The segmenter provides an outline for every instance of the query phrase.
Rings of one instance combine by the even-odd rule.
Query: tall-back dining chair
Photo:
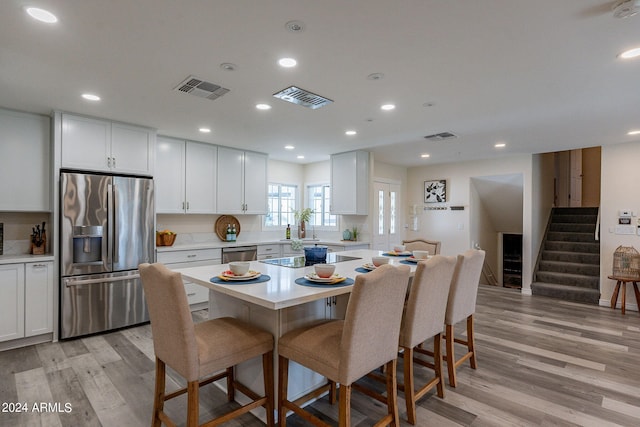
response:
[[[472,370],[477,368],[476,352],[474,342],[474,332],[473,316],[475,312],[478,287],[485,255],[484,250],[469,250],[458,256],[456,268],[451,284],[445,317],[446,352],[444,357],[447,364],[449,383],[452,387],[456,387],[456,368],[469,359]],[[454,333],[454,325],[466,319],[467,339],[455,338]],[[464,344],[467,348],[467,352],[458,359],[455,358],[454,343]]]
[[[301,408],[301,404],[325,391],[330,389],[330,403],[335,401],[335,384],[339,382],[339,426],[350,426],[350,404],[352,384],[372,370],[384,365],[385,369],[388,396],[387,413],[377,425],[399,424],[398,411],[396,402],[397,392],[396,369],[399,333],[410,270],[408,266],[394,266],[386,264],[369,273],[356,276],[355,283],[348,303],[345,319],[331,321],[318,325],[300,328],[287,333],[278,340],[279,362],[279,383],[278,402],[279,426],[286,427],[286,412],[290,410],[317,426],[330,425]],[[288,375],[289,361],[294,361],[328,378],[329,384],[311,392],[293,402],[288,400]]]
[[[404,390],[408,421],[412,424],[416,424],[416,402],[436,385],[438,397],[444,397],[443,377],[442,372],[443,367],[441,345],[445,314],[450,287],[457,261],[456,257],[448,257],[437,255],[427,261],[419,262],[412,282],[404,313],[399,343],[404,359],[404,383],[400,388]],[[434,369],[435,377],[415,391],[414,370],[414,363]],[[428,339],[433,337],[433,352],[427,351],[422,348],[422,344]],[[421,358],[414,357],[414,352],[425,354],[433,356],[433,364]]]
[[[213,319],[194,324],[191,315],[181,275],[171,271],[161,264],[141,264],[139,268],[150,317],[156,361],[155,393],[152,426],[176,425],[164,411],[164,402],[187,392],[187,427],[197,426],[199,418],[199,387],[226,377],[227,381],[227,396],[230,401],[234,400],[235,389],[252,398],[251,402],[212,420],[210,425],[218,425],[260,406],[265,407],[268,426],[274,426],[274,412],[273,391],[274,387],[273,366],[273,356],[274,340],[271,334],[251,325],[230,317]],[[235,380],[233,366],[258,356],[262,356],[265,396],[260,396]],[[165,376],[166,364],[186,379],[188,387],[165,394]],[[220,371],[217,375],[209,376]]]
[[[441,242],[422,239],[414,239],[412,240],[404,240],[402,245],[405,245],[405,250],[409,251],[420,250],[424,250],[429,251],[429,254],[432,255],[440,254],[441,246]]]

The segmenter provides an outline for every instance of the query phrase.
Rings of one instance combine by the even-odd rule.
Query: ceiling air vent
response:
[[[273,96],[282,100],[313,109],[317,109],[333,102],[334,101],[297,87],[292,86],[275,93]]]
[[[457,135],[454,134],[450,132],[441,132],[443,133],[439,133],[425,136],[424,138],[430,141],[441,141],[449,139],[457,138]]]
[[[213,83],[207,82],[193,76],[189,76],[189,77],[173,89],[177,91],[190,94],[199,97],[214,100],[226,94],[229,90]]]

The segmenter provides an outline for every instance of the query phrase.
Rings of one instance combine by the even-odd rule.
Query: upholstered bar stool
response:
[[[441,241],[433,241],[421,239],[416,239],[412,240],[404,240],[402,245],[405,245],[405,250],[409,251],[420,250],[424,250],[429,251],[429,254],[432,255],[440,254],[441,245]]]
[[[399,388],[404,390],[408,421],[412,424],[416,424],[416,401],[421,398],[436,385],[438,397],[444,397],[443,375],[442,374],[443,366],[441,346],[445,314],[450,287],[457,261],[456,257],[446,257],[438,255],[427,261],[419,262],[412,283],[404,314],[399,343],[404,359],[404,384]],[[414,363],[430,368],[434,370],[434,378],[429,381],[417,390],[415,389],[414,372]],[[433,337],[434,346],[433,352],[427,352],[422,347],[422,343]],[[414,356],[414,352],[433,355],[433,363]]]
[[[452,387],[456,387],[456,368],[469,359],[471,369],[477,369],[477,364],[473,330],[474,331],[473,316],[475,312],[478,287],[485,255],[484,250],[469,250],[459,256],[450,289],[445,317],[446,333],[446,352],[444,357],[447,364],[449,383]],[[454,337],[454,325],[466,319],[466,328],[467,334],[466,339]],[[467,348],[466,353],[456,360],[454,350],[454,343],[464,344]]]
[[[156,361],[155,393],[152,426],[160,427],[162,423],[171,426],[176,426],[164,411],[164,402],[187,392],[187,427],[197,426],[199,418],[199,387],[226,377],[228,401],[233,401],[236,389],[251,398],[252,402],[206,423],[207,427],[218,425],[260,406],[266,409],[267,426],[274,426],[274,412],[273,391],[274,387],[273,364],[273,354],[274,340],[271,334],[236,319],[228,317],[208,320],[194,325],[191,315],[181,275],[171,271],[160,264],[141,264],[139,268],[150,317]],[[235,380],[233,367],[242,362],[261,356],[263,361],[265,396],[260,396]],[[185,378],[188,383],[187,387],[168,394],[165,393],[165,376],[166,364]]]
[[[335,402],[335,383],[339,383],[339,426],[350,426],[350,404],[352,384],[372,370],[384,365],[386,369],[387,413],[377,425],[399,425],[397,398],[396,366],[399,334],[410,269],[406,266],[396,267],[386,264],[369,273],[357,276],[348,304],[345,319],[332,321],[313,326],[300,328],[287,333],[278,340],[279,362],[278,410],[280,427],[286,426],[286,412],[291,410],[302,418],[318,426],[330,425],[301,408],[302,403],[329,390],[331,403]],[[288,400],[288,375],[289,361],[294,361],[329,378],[329,384],[311,392],[293,402]]]
[[[405,307],[400,334],[399,345],[404,362],[404,384],[398,384],[398,390],[404,391],[408,422],[416,425],[416,402],[435,386],[439,397],[444,397],[443,363],[441,347],[445,313],[451,282],[457,261],[457,257],[446,257],[438,255],[426,261],[422,261],[418,263]],[[434,370],[434,377],[416,390],[414,375],[414,363]],[[386,397],[376,393],[371,389],[354,383],[354,387],[386,404]],[[433,352],[423,348],[423,343],[428,339],[433,337]],[[433,358],[433,362],[416,357],[415,353],[425,354]],[[368,375],[377,380],[383,380],[380,374],[374,371]]]

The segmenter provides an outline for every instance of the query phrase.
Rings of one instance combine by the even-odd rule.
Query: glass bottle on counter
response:
[[[287,224],[286,233],[286,238],[287,240],[291,239],[291,231],[290,224]]]
[[[231,241],[234,241],[234,243],[237,239],[237,233],[235,224],[232,225],[231,234]]]
[[[226,234],[226,241],[232,241],[232,232],[231,225],[229,224],[227,225]]]

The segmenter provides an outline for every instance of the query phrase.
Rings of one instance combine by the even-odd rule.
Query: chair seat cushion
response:
[[[278,342],[278,350],[279,354],[304,366],[334,381],[339,381],[338,376],[338,372],[340,361],[340,347],[344,322],[343,320],[336,320],[312,326],[296,329],[287,333],[281,337]]]
[[[274,343],[273,337],[270,333],[235,318],[223,317],[194,324],[200,368],[200,376],[208,375],[213,372],[233,366],[239,363],[261,355],[273,349]]]

